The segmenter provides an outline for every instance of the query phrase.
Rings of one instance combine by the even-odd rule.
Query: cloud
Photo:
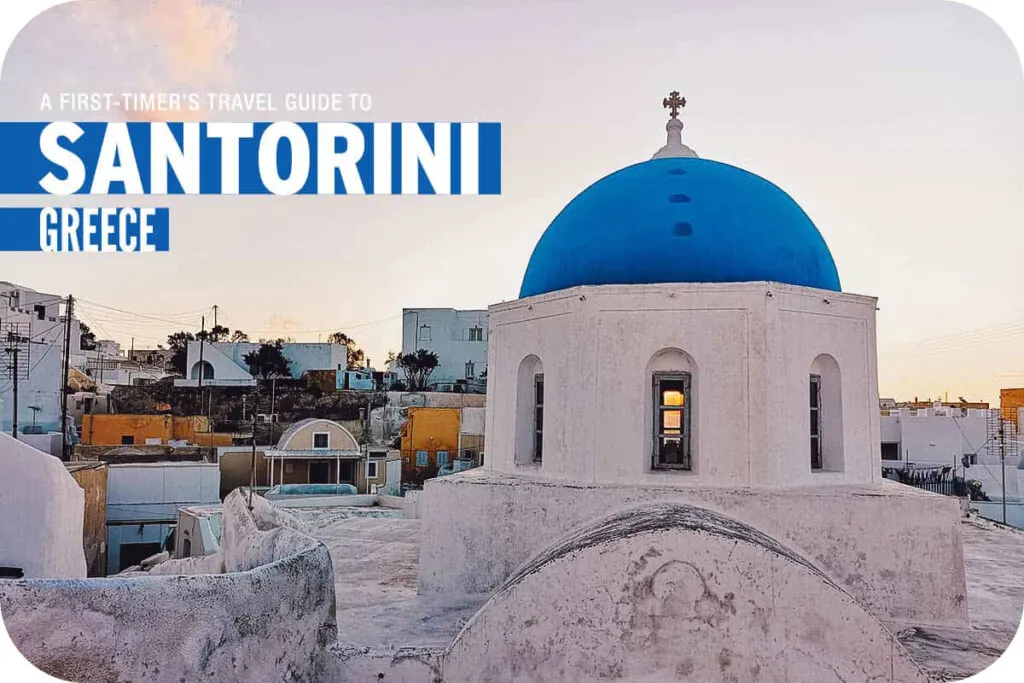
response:
[[[295,319],[282,316],[277,314],[272,314],[267,321],[268,329],[278,332],[289,332],[298,330],[301,326],[301,322]]]
[[[127,71],[130,87],[139,92],[206,92],[226,89],[233,79],[231,59],[236,46],[237,18],[241,0],[85,0],[70,6],[76,20],[95,45],[120,64],[122,71]],[[201,120],[204,112],[184,109],[178,111],[128,110],[123,113],[130,120],[159,121]]]

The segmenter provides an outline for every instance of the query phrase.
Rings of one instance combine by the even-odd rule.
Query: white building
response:
[[[178,509],[183,506],[215,504],[220,502],[220,472],[218,463],[184,462],[171,462],[109,464],[107,486],[107,574],[115,574],[159,552],[178,517]]]
[[[528,264],[518,299],[489,308],[486,457],[482,468],[427,481],[417,503],[423,519],[419,585],[421,593],[493,595],[451,647],[444,676],[466,681],[516,666],[536,679],[594,680],[613,670],[623,680],[716,680],[726,671],[722,658],[767,680],[839,681],[847,679],[925,680],[891,635],[867,636],[880,622],[966,626],[965,579],[957,501],[883,480],[876,354],[876,298],[841,291],[837,270],[823,237],[795,201],[775,185],[740,168],[701,159],[681,142],[678,93],[671,94],[668,142],[652,160],[629,166],[595,182],[567,205],[543,234]],[[777,553],[810,570],[813,577],[782,579]],[[814,624],[805,634],[787,627]],[[406,331],[424,323],[406,318]]]
[[[152,383],[168,376],[166,364],[158,354],[152,362],[144,361],[145,356],[132,352],[129,358],[129,352],[123,349],[117,341],[103,339],[96,342],[96,348],[92,350],[83,350],[78,353],[76,359],[81,370],[89,377],[99,384],[110,386],[127,386]],[[153,352],[149,351],[149,358],[154,358]]]
[[[262,344],[249,342],[215,342],[209,343],[189,342],[187,353],[188,378],[175,380],[175,386],[198,386],[202,367],[202,385],[207,386],[250,386],[255,384],[255,379],[244,359],[246,355],[259,349]],[[301,378],[307,371],[318,370],[344,372],[347,367],[347,350],[345,346],[331,343],[301,343],[293,342],[283,344],[282,353],[290,363],[291,378]]]
[[[0,431],[10,433],[12,428],[14,401],[14,353],[7,350],[17,348],[18,400],[17,422],[20,433],[28,427],[29,431],[40,432],[60,431],[60,400],[65,329],[62,307],[66,299],[59,295],[43,293],[7,282],[0,282]],[[80,343],[80,329],[78,321],[72,318],[71,340],[73,353]]]
[[[962,409],[941,406],[929,408],[888,410],[881,418],[881,455],[883,468],[904,469],[908,467],[921,468],[950,467],[956,475],[981,482],[984,493],[993,498],[1001,498],[1005,481],[1007,499],[1020,497],[1018,478],[1019,453],[1007,453],[1003,461],[998,446],[990,436],[994,422],[999,420],[999,409]],[[1007,429],[1012,429],[1013,423],[1004,423]]]
[[[460,310],[440,308],[403,309],[402,355],[416,352],[420,348],[437,354],[439,365],[430,376],[429,384],[443,390],[449,390],[460,384],[465,385],[468,391],[483,391],[487,361],[488,323],[489,313],[485,310]],[[401,378],[401,369],[391,368]]]

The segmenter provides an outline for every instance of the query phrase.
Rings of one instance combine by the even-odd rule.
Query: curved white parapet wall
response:
[[[0,612],[13,642],[28,660],[49,674],[78,683],[107,683],[111,681],[144,681],[155,683],[204,680],[245,682],[284,681],[311,683],[322,679],[326,647],[337,640],[333,570],[328,548],[303,532],[303,524],[256,496],[249,512],[244,494],[238,489],[225,499],[223,540],[218,554],[207,558],[164,562],[149,574],[133,574],[105,579],[63,580],[29,580],[0,582]]]
[[[0,493],[0,566],[21,569],[25,578],[85,578],[87,571],[83,541],[84,507],[84,492],[58,458],[42,452],[5,434],[0,434],[0,467],[4,473]]]
[[[749,526],[703,508],[659,502],[609,515],[569,534],[519,569],[470,621],[443,658],[444,683],[487,681],[567,681],[624,680],[640,683],[663,681],[780,681],[816,683],[859,681],[922,683],[928,680],[891,633],[816,567],[780,543]]]

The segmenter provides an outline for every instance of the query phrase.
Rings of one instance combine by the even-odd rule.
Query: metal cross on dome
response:
[[[677,118],[680,109],[686,106],[686,99],[681,97],[679,91],[672,91],[669,96],[663,100],[663,107],[670,109],[670,114],[671,118]]]

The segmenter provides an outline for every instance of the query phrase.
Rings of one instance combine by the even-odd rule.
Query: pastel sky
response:
[[[7,119],[39,119],[41,93],[139,90],[369,93],[373,111],[343,118],[381,121],[482,120],[503,122],[504,192],[501,197],[195,197],[162,201],[172,209],[171,254],[1,255],[0,279],[83,299],[80,312],[100,336],[152,346],[173,330],[199,326],[199,316],[217,304],[219,321],[259,336],[288,336],[311,341],[337,328],[351,333],[377,365],[399,344],[402,307],[480,308],[515,297],[534,244],[550,221],[575,194],[610,171],[647,158],[665,142],[662,97],[675,88],[686,96],[684,141],[704,157],[741,166],[779,184],[803,206],[831,247],[846,291],[879,296],[880,391],[899,398],[956,396],[997,401],[1000,386],[1024,385],[1024,239],[1019,218],[1024,208],[1024,79],[1014,46],[996,24],[972,8],[942,0],[729,0],[545,1],[469,2],[274,0],[132,2],[128,0],[88,0],[48,11],[21,32],[8,58],[0,85],[0,115]],[[9,204],[38,204],[18,197]]]

